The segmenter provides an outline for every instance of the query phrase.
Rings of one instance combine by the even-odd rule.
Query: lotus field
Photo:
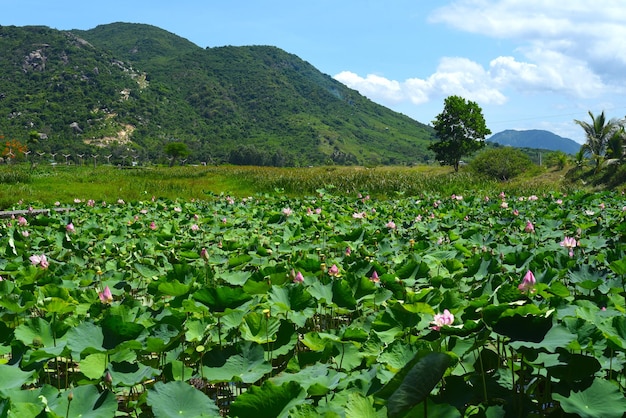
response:
[[[134,202],[75,199],[71,208],[40,213],[19,213],[0,222],[0,417],[349,417],[623,417],[626,410],[626,200],[622,194],[598,193],[547,194],[538,196],[480,195],[426,195],[379,200],[363,195],[344,196],[320,189],[313,197],[295,198],[274,193],[244,199],[215,194],[196,201],[149,199]]]

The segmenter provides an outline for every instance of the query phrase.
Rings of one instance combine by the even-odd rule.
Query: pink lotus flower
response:
[[[353,213],[352,217],[355,219],[362,219],[366,217],[366,213],[364,212],[355,212],[357,213]]]
[[[69,233],[73,233],[75,232],[75,228],[73,224],[71,222],[66,225],[66,231]]]
[[[442,314],[436,314],[433,321],[430,323],[432,324],[431,329],[438,331],[444,326],[451,325],[454,321],[454,315],[450,313],[446,308]]]
[[[301,272],[298,271],[295,275],[293,279],[293,282],[299,284],[304,282],[304,278]]]
[[[288,217],[289,216],[293,213],[292,209],[288,207],[284,208],[283,208],[282,212],[284,216]]]
[[[506,201],[502,201],[501,205],[499,206],[504,209],[508,208],[508,203]]]
[[[335,265],[337,264],[333,264],[328,271],[328,274],[331,276],[338,276],[339,272],[339,268]]]
[[[352,255],[351,254],[351,249],[348,245],[348,247],[346,247],[345,251],[345,255],[348,256]]]
[[[193,224],[191,227],[191,230],[195,232],[197,232],[199,230],[199,226],[197,224]]]
[[[572,257],[574,256],[573,248],[577,247],[577,241],[572,237],[567,237],[567,235],[559,245],[565,248],[568,248],[569,252],[569,256]]]
[[[152,222],[150,222],[149,228],[153,230],[156,230],[157,228],[156,224],[153,220]]]
[[[30,234],[29,231],[25,230],[21,232],[22,236],[25,237],[29,237]]]
[[[519,290],[524,293],[529,292],[531,293],[535,291],[534,287],[536,283],[536,280],[532,271],[528,270],[522,281],[522,282],[518,287]]]
[[[503,199],[506,197],[505,193],[502,191],[499,195],[500,198]]]
[[[19,216],[17,219],[17,222],[19,226],[24,226],[28,224],[27,220],[23,216]]]
[[[208,261],[209,258],[207,249],[206,248],[202,248],[200,252],[200,257],[206,261]]]
[[[531,233],[535,231],[534,226],[531,221],[528,220],[526,225],[525,230],[527,233]]]
[[[375,269],[370,277],[370,281],[371,281],[375,283],[379,283],[380,281],[378,274],[377,273]]]
[[[387,228],[390,229],[396,229],[396,225],[391,219],[386,225]]]
[[[107,286],[106,286],[103,291],[98,293],[98,295],[102,303],[107,304],[111,303],[113,301],[113,297],[109,287]]]
[[[49,263],[45,254],[40,254],[42,255],[33,255],[28,258],[31,262],[33,266],[38,266],[43,269],[44,269],[48,268],[49,264]]]

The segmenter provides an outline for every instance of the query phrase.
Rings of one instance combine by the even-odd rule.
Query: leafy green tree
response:
[[[622,163],[626,155],[626,127],[622,125],[622,126],[615,130],[614,134],[610,137],[607,143],[606,153],[606,157],[613,163]]]
[[[568,158],[567,154],[562,151],[556,151],[550,153],[546,155],[545,160],[545,164],[549,167],[555,167],[559,169],[559,170],[563,170],[567,164]]]
[[[529,156],[519,149],[511,147],[504,147],[485,150],[480,153],[471,161],[469,165],[472,170],[480,174],[499,180],[505,181],[513,178],[525,172],[534,165]]]
[[[595,163],[595,172],[599,171],[603,163],[607,145],[609,141],[620,127],[619,122],[615,119],[607,120],[603,110],[599,115],[595,116],[590,110],[588,113],[591,119],[591,123],[586,121],[574,120],[574,122],[580,126],[584,130],[587,142],[583,145],[583,149],[590,154]]]
[[[472,101],[467,101],[459,96],[450,96],[445,99],[443,112],[439,114],[433,122],[437,142],[432,143],[429,147],[436,155],[436,159],[443,165],[452,165],[457,172],[462,156],[467,156],[484,147],[484,138],[492,132],[487,127],[480,106]]]
[[[170,166],[173,166],[178,159],[188,156],[190,152],[186,144],[182,142],[169,142],[165,147],[165,152],[168,157],[170,157]]]

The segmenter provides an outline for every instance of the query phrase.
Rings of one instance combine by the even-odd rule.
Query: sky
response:
[[[0,25],[9,26],[43,25],[62,30],[90,29],[102,24],[125,22],[150,24],[174,33],[202,47],[254,45],[272,45],[294,54],[375,102],[429,125],[442,110],[445,98],[454,94],[476,102],[482,109],[488,128],[494,133],[506,130],[544,129],[582,143],[585,139],[583,131],[573,120],[591,121],[588,111],[597,116],[603,110],[608,118],[624,118],[626,112],[626,2],[622,0],[447,0],[170,0],[108,0],[104,1],[70,0],[2,0]]]

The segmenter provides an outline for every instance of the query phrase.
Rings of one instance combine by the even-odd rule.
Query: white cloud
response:
[[[411,78],[402,82],[394,80],[390,80],[378,75],[369,75],[363,77],[348,71],[344,71],[334,76],[337,80],[358,91],[370,99],[390,105],[408,101],[416,105],[427,103],[433,99],[453,95],[459,95],[469,100],[476,101],[481,104],[503,104],[506,100],[505,95],[494,86],[490,76],[481,65],[465,58],[448,58],[442,59],[435,73],[425,79]]]
[[[522,51],[530,46],[547,51],[551,51],[586,63],[589,70],[609,76],[623,74],[626,69],[626,6],[622,0],[569,0],[560,2],[540,0],[458,0],[436,10],[430,17],[431,23],[443,23],[464,31],[494,38],[511,40],[522,46]]]
[[[409,78],[405,80],[392,80],[380,75],[362,76],[346,71],[336,75],[336,79],[374,100],[390,106],[400,103],[424,104],[451,95],[459,95],[483,105],[503,105],[514,92],[527,95],[552,94],[564,96],[568,100],[597,98],[604,94],[625,91],[626,56],[626,5],[622,0],[569,0],[565,2],[548,2],[542,0],[457,0],[436,10],[430,17],[430,22],[446,24],[463,31],[511,41],[517,48],[508,56],[494,56],[486,67],[470,59],[461,57],[443,57],[434,73],[424,78]]]
[[[397,81],[387,79],[377,75],[369,74],[364,78],[350,71],[344,71],[334,76],[335,79],[356,90],[367,97],[389,103],[398,103],[402,101],[404,96],[401,84]]]

